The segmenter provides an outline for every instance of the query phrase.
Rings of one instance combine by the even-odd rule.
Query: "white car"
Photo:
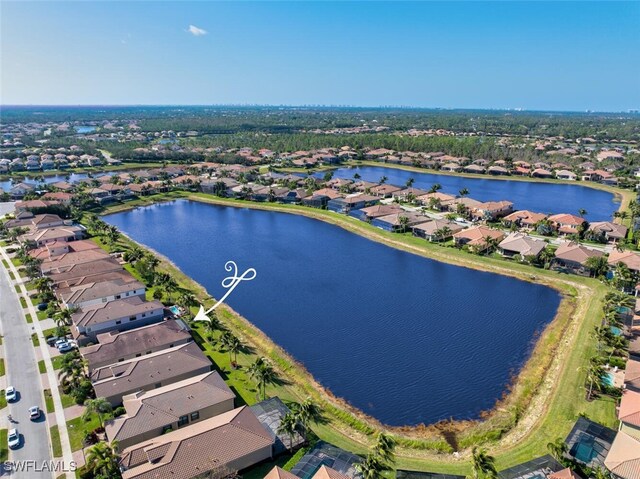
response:
[[[38,406],[33,406],[29,408],[29,414],[30,420],[34,421],[40,418],[41,412]]]
[[[59,352],[64,353],[71,351],[75,349],[75,345],[65,341],[66,342],[57,345],[57,348]]]
[[[60,345],[68,343],[66,338],[59,338],[54,344],[55,347],[58,348],[59,348]]]
[[[17,400],[17,393],[16,389],[12,386],[8,386],[5,391],[6,399],[8,402],[12,402]]]
[[[8,445],[10,449],[14,449],[20,446],[20,436],[18,430],[14,428],[9,431],[8,436]]]

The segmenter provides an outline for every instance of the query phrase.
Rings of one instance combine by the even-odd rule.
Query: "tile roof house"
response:
[[[290,472],[283,469],[276,465],[267,475],[265,475],[264,479],[301,479],[295,475]]]
[[[166,434],[170,430],[176,430],[234,409],[235,395],[216,371],[207,372],[151,391],[140,391],[123,397],[123,404],[127,414],[109,421],[105,425],[105,431],[110,442],[117,441],[120,451],[140,442]]]
[[[124,331],[112,331],[96,335],[97,344],[81,348],[80,352],[87,363],[89,372],[100,367],[149,354],[192,341],[192,337],[186,325],[180,320],[168,320],[161,322]]]
[[[24,234],[18,238],[21,243],[31,242],[35,243],[37,247],[41,247],[49,243],[60,241],[69,242],[82,239],[84,235],[84,229],[78,226],[58,226],[45,229],[39,229],[31,233]]]
[[[640,360],[632,358],[627,361],[624,378],[625,383],[625,387],[630,390],[640,393]]]
[[[370,225],[389,231],[397,232],[405,229],[410,230],[412,226],[424,222],[426,217],[423,215],[412,212],[405,211],[397,213],[393,213],[389,215],[373,218]]]
[[[235,472],[241,471],[272,457],[272,438],[248,407],[244,406],[239,408],[127,448],[122,451],[120,464],[123,479],[155,479],[159,478],[192,479],[213,472],[212,477],[225,477]]]
[[[122,271],[122,266],[118,261],[108,255],[104,255],[99,259],[92,261],[83,262],[70,264],[70,265],[48,270],[47,275],[56,283],[66,281],[71,282],[78,278],[83,278],[115,271]],[[50,256],[50,259],[55,259],[55,256]],[[96,250],[100,253],[104,252],[101,250]],[[64,252],[65,255],[69,253]]]
[[[607,221],[597,222],[590,223],[589,227],[587,230],[587,236],[597,240],[602,240],[603,242],[616,243],[625,238],[627,233],[628,228],[623,225],[614,223]]]
[[[640,272],[640,255],[631,251],[620,251],[613,249],[610,253],[608,259],[608,264],[612,266],[622,263],[626,265],[631,271]]]
[[[193,341],[185,344],[163,350],[136,358],[95,369],[90,376],[97,397],[104,397],[114,406],[121,404],[123,396],[143,390],[148,391],[162,387],[191,377],[195,375],[207,373],[211,370],[212,365],[210,361]]]
[[[507,228],[514,224],[519,227],[529,228],[529,229],[533,228],[536,224],[545,219],[547,215],[540,213],[533,212],[526,210],[520,210],[512,213],[502,218],[502,222]]]
[[[325,465],[321,465],[310,479],[353,479],[348,476],[337,471]],[[264,479],[301,479],[295,475],[282,469],[278,466],[275,466],[265,477]]]
[[[525,258],[529,256],[537,257],[545,248],[548,244],[543,240],[528,236],[521,233],[514,232],[509,235],[499,243],[498,250],[504,257],[512,257],[519,255]]]
[[[76,286],[56,290],[55,293],[59,300],[69,308],[86,308],[93,305],[104,303],[115,300],[138,296],[144,298],[146,289],[145,285],[131,276],[117,279],[107,280],[102,276],[98,275],[95,280]]]
[[[138,295],[127,298],[114,300],[85,307],[75,311],[72,315],[71,333],[81,347],[91,342],[95,342],[98,334],[114,331],[122,331],[163,321],[164,313],[164,305],[158,301],[146,301]]]
[[[396,213],[400,213],[404,211],[399,205],[393,204],[380,204],[368,207],[350,211],[349,215],[368,222],[376,218],[385,216]]]
[[[463,231],[464,227],[454,222],[442,219],[435,219],[414,225],[412,229],[414,235],[425,239],[429,241],[445,241],[451,238],[456,233]]]
[[[495,202],[491,201],[483,203],[472,209],[472,217],[480,220],[489,221],[493,221],[497,219],[508,215],[513,212],[513,203],[508,201],[501,201]]]
[[[640,392],[625,390],[623,392],[618,411],[618,418],[621,422],[620,426],[620,430],[640,441]]]
[[[585,219],[581,217],[569,214],[557,214],[548,217],[548,220],[552,223],[559,233],[567,235],[572,234],[577,234],[580,232],[580,228],[586,223]]]
[[[640,440],[634,438],[621,431],[619,431],[615,438],[604,463],[606,467],[612,474],[615,479],[640,479]]]
[[[454,234],[453,237],[457,247],[467,246],[472,250],[479,253],[484,251],[489,248],[490,244],[487,242],[487,238],[500,242],[505,236],[502,231],[493,229],[483,226],[474,226]]]
[[[588,259],[594,257],[601,257],[605,255],[602,251],[591,249],[577,243],[571,242],[565,242],[555,251],[555,257],[551,263],[551,269],[568,272],[584,276],[590,276],[592,273],[591,269],[586,266]]]

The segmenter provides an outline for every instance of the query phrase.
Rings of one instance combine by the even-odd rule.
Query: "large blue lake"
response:
[[[608,192],[574,184],[566,184],[502,180],[487,178],[472,178],[460,176],[413,172],[394,168],[364,166],[355,168],[340,168],[335,170],[334,177],[352,179],[354,174],[358,173],[364,181],[378,182],[383,175],[388,178],[387,183],[400,186],[404,186],[409,178],[415,179],[414,187],[427,190],[436,183],[442,186],[442,192],[457,195],[460,190],[466,187],[469,191],[469,196],[480,201],[492,201],[507,200],[513,202],[515,209],[554,214],[559,213],[568,213],[577,215],[580,209],[585,209],[588,213],[584,216],[590,221],[599,221],[610,220],[620,204],[614,201],[614,195]]]
[[[240,284],[228,299],[229,304],[302,363],[323,385],[358,408],[389,425],[411,425],[434,422],[446,418],[476,418],[481,411],[489,409],[502,394],[512,373],[518,370],[531,353],[532,339],[554,316],[561,299],[557,291],[511,278],[437,262],[388,247],[320,221],[289,214],[209,205],[190,201],[175,201],[108,216],[104,219],[136,240],[151,247],[175,262],[185,273],[204,285],[215,298],[225,293],[219,282],[225,277],[224,263],[234,259],[242,272],[249,267],[257,268],[256,280]]]

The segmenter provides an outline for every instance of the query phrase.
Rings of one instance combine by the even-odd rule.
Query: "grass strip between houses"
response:
[[[178,197],[228,206],[245,207],[299,214],[324,221],[390,246],[452,264],[507,275],[553,287],[562,293],[563,299],[556,317],[541,336],[533,353],[506,399],[482,423],[463,423],[458,433],[460,445],[467,446],[478,443],[488,443],[501,469],[546,453],[546,443],[566,435],[580,413],[609,426],[615,426],[615,403],[606,399],[587,402],[584,393],[584,373],[578,372],[595,346],[588,334],[598,319],[599,309],[607,287],[594,279],[563,276],[556,273],[494,258],[477,256],[452,248],[443,247],[412,236],[386,232],[352,218],[330,212],[293,205],[276,205],[224,199],[196,193],[166,196],[160,194],[158,199],[172,200]],[[238,336],[253,347],[257,353],[270,358],[291,384],[268,388],[269,394],[279,396],[284,400],[299,400],[310,397],[319,402],[328,417],[328,424],[314,426],[314,431],[322,439],[359,454],[365,451],[374,432],[382,426],[324,390],[306,371],[253,325],[226,306],[218,310],[220,319]],[[390,429],[399,439],[398,467],[462,474],[470,472],[467,451],[457,460],[450,454],[451,450],[439,431],[432,426]],[[182,287],[187,287],[198,295],[206,306],[214,302],[203,287],[182,273],[173,263],[158,255],[162,261],[159,270],[171,273]],[[246,377],[227,378],[244,401],[249,402],[256,395]],[[230,372],[228,356],[204,345],[205,353],[214,360],[219,369]],[[132,205],[127,205],[104,209],[106,213],[126,210]],[[120,242],[125,247],[134,242],[125,237]]]
[[[3,428],[4,429],[0,429],[0,462],[6,462],[8,459],[8,452],[9,454],[8,445],[8,430]]]

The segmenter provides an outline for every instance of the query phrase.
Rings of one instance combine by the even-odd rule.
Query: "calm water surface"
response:
[[[515,209],[555,214],[560,213],[578,214],[580,209],[587,210],[586,218],[590,221],[601,221],[610,220],[620,204],[614,201],[614,195],[608,192],[574,184],[563,184],[477,178],[414,172],[392,168],[363,166],[356,168],[340,168],[335,170],[334,177],[352,179],[356,172],[366,181],[378,182],[383,175],[388,178],[387,183],[400,186],[404,186],[409,178],[415,178],[414,187],[427,190],[436,183],[442,186],[442,192],[457,195],[460,190],[466,187],[469,191],[469,196],[480,201],[492,201],[507,200],[513,202]]]
[[[531,352],[533,336],[553,318],[561,297],[551,288],[437,262],[379,244],[320,221],[287,214],[177,201],[108,216],[104,220],[174,261],[187,274],[205,286],[214,297],[221,297],[225,261],[234,259],[241,270],[254,266],[258,273],[255,281],[240,284],[228,299],[230,305],[300,361],[326,387],[365,412],[390,425],[410,425],[433,422],[445,418],[476,418],[480,411],[490,408],[503,392],[511,374],[521,366]]]

